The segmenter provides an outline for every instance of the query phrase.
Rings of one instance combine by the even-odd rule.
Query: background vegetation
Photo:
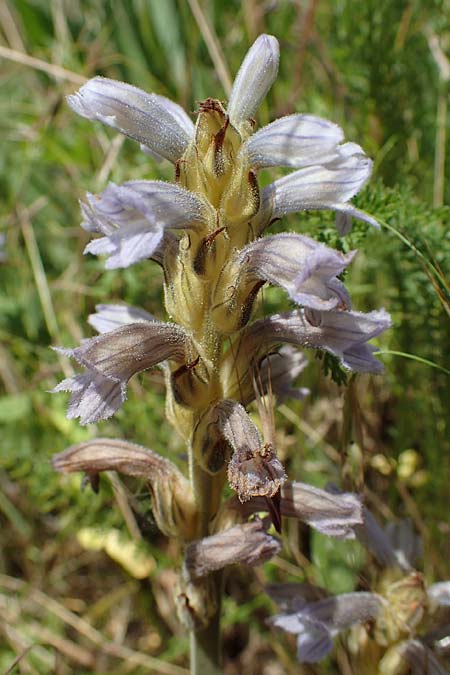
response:
[[[325,373],[327,364],[313,356],[300,384],[312,390],[305,402],[286,402],[277,412],[278,446],[292,477],[322,485],[330,480],[362,492],[380,520],[409,516],[424,540],[424,571],[430,581],[450,578],[449,472],[449,289],[446,278],[450,264],[448,111],[450,64],[449,0],[228,0],[5,0],[0,6],[0,164],[1,222],[0,281],[0,673],[183,673],[187,663],[187,641],[174,618],[171,594],[178,551],[159,535],[146,502],[146,487],[135,483],[124,485],[114,475],[102,477],[100,494],[80,489],[80,477],[63,479],[51,470],[51,455],[91,435],[123,436],[183,462],[179,445],[164,420],[163,385],[157,373],[146,374],[132,384],[128,402],[113,419],[87,429],[65,418],[66,397],[47,393],[72,366],[50,349],[51,345],[73,346],[91,333],[85,319],[98,302],[122,300],[156,312],[161,305],[161,279],[158,267],[143,263],[126,270],[104,272],[101,260],[81,254],[88,237],[79,227],[78,199],[87,191],[100,191],[110,179],[116,182],[137,178],[171,178],[170,167],[152,162],[132,141],[124,141],[106,128],[74,116],[64,98],[94,74],[106,75],[173,98],[190,111],[206,96],[222,98],[249,45],[261,31],[275,34],[282,45],[280,75],[259,115],[260,125],[289,112],[311,112],[334,120],[375,159],[375,176],[356,202],[384,223],[381,234],[359,224],[345,240],[338,240],[329,214],[292,218],[288,226],[347,249],[357,247],[361,251],[346,279],[357,309],[388,308],[395,325],[379,346],[387,370],[384,378],[359,377],[339,386]],[[262,590],[266,582],[313,580],[335,592],[364,586],[368,560],[356,543],[336,543],[287,523],[284,554],[255,572],[237,568],[229,579],[224,610],[225,673],[336,673],[335,659],[314,669],[297,666],[294,643],[269,631],[263,621],[274,609]],[[266,293],[267,310],[286,301],[279,292]]]

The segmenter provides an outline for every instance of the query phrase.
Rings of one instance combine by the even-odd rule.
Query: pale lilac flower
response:
[[[345,215],[345,228],[349,228],[349,216],[354,216],[377,226],[377,222],[348,203],[370,177],[371,163],[357,143],[343,143],[343,131],[333,123],[311,115],[294,114],[275,121],[253,134],[241,147],[238,159],[256,169],[273,166],[286,166],[300,169],[269,185],[262,191],[260,209],[254,220],[254,228],[261,231],[274,219],[289,213],[311,209],[331,209]],[[195,135],[195,127],[185,112],[175,103],[157,94],[148,94],[133,86],[98,76],[89,81],[75,94],[67,98],[74,111],[86,118],[100,121],[137,140],[154,155],[178,162]],[[89,196],[89,206],[82,207],[85,215],[84,225],[87,229],[101,232],[108,236],[87,246],[86,252],[110,254],[108,268],[124,267],[151,255],[161,239],[163,228],[179,227],[172,223],[170,214],[162,220],[158,218],[158,203],[142,205],[115,192],[115,186],[101,195],[104,205],[99,205]],[[248,52],[234,82],[227,111],[231,123],[246,137],[250,132],[249,123],[276,78],[279,58],[278,42],[273,36],[261,35]],[[126,214],[118,209],[116,200],[132,211]],[[186,213],[186,228],[192,219],[189,208]]]
[[[176,162],[185,150],[194,133],[194,125],[183,109],[178,105],[165,97],[155,94],[149,94],[129,84],[101,77],[95,77],[82,86],[78,92],[67,99],[72,109],[81,116],[91,120],[98,120],[139,142],[158,156]]]
[[[148,369],[167,359],[181,363],[185,361],[188,338],[182,327],[157,321],[143,321],[122,326],[114,330],[83,341],[80,347],[73,349],[58,349],[61,353],[74,358],[86,369],[86,373],[65,379],[53,389],[53,393],[64,391],[73,392],[67,415],[69,419],[79,417],[82,424],[92,423],[112,416],[126,399],[126,389],[128,381],[133,375]]]
[[[186,230],[193,229],[206,220],[207,206],[191,192],[172,184],[159,181],[131,181],[119,187],[112,183],[98,196],[88,194],[88,203],[81,206],[84,217],[82,225],[88,231],[101,233],[106,236],[94,240],[87,245],[84,252],[88,253],[109,255],[105,265],[108,269],[127,267],[134,263],[152,256],[160,245],[166,230]]]
[[[372,311],[366,314],[353,311],[337,311],[295,310],[256,321],[247,329],[239,345],[239,355],[233,354],[233,361],[236,363],[241,354],[244,363],[249,354],[257,354],[259,348],[268,349],[272,346],[286,343],[303,347],[323,349],[338,357],[344,367],[357,372],[382,372],[383,366],[373,355],[373,347],[366,343],[377,336],[391,325],[389,314],[383,310]]]
[[[234,263],[242,273],[250,278],[259,278],[284,288],[297,304],[321,310],[350,308],[350,298],[342,282],[337,278],[352,260],[355,253],[343,254],[308,237],[292,233],[284,233],[263,237],[247,245],[236,256]]]
[[[297,635],[297,656],[299,661],[313,663],[320,661],[333,650],[333,639],[341,632],[356,624],[365,622],[376,617],[383,605],[383,600],[377,593],[360,593],[351,593],[330,597],[314,602],[306,602],[300,596],[296,596],[293,604],[297,605],[291,613],[278,615],[271,618],[268,623],[289,633]]]
[[[239,128],[241,124],[254,117],[262,101],[268,92],[276,78],[278,72],[279,56],[279,48],[278,41],[271,35],[261,35],[256,40],[246,55],[234,82],[230,97],[227,111],[232,124]]]
[[[336,156],[330,163],[313,163],[273,182],[262,190],[260,209],[255,219],[256,228],[261,232],[274,220],[288,214],[309,210],[329,209],[348,216],[352,216],[378,227],[377,220],[348,203],[369,179],[373,164],[364,154],[360,146],[349,142],[338,149]]]
[[[327,120],[308,114],[293,114],[277,119],[252,135],[245,144],[243,151],[247,152],[251,166],[257,169],[270,167],[283,166],[294,168],[299,168],[318,163],[328,163],[336,158],[337,149],[345,137],[339,126]]]

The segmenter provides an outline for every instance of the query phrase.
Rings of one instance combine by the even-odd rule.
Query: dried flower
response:
[[[117,471],[125,475],[141,478],[149,483],[153,511],[159,527],[167,535],[185,540],[194,537],[195,527],[195,505],[191,485],[173,463],[147,448],[126,441],[104,438],[98,438],[69,447],[53,457],[53,465],[56,470],[63,473],[85,472],[91,480],[102,471]]]
[[[202,577],[212,572],[223,568],[228,565],[239,563],[251,566],[260,565],[281,551],[281,543],[273,537],[267,534],[268,524],[256,517],[252,522],[237,525],[214,535],[189,544],[185,552],[185,572],[190,578]]]

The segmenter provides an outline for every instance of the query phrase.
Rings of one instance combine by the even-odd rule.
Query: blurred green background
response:
[[[53,345],[73,346],[92,333],[85,319],[98,302],[127,301],[163,317],[160,269],[144,262],[126,270],[104,271],[101,260],[81,254],[89,236],[81,229],[78,201],[87,191],[98,192],[108,183],[141,178],[172,179],[172,166],[159,165],[109,129],[74,116],[64,99],[90,77],[100,73],[173,98],[192,113],[207,95],[226,101],[226,90],[248,47],[261,31],[275,34],[281,45],[280,75],[259,113],[259,125],[291,112],[309,112],[332,119],[375,160],[374,178],[354,202],[384,223],[380,233],[359,223],[345,240],[337,238],[330,213],[290,217],[288,226],[346,250],[356,247],[361,251],[346,278],[356,309],[368,310],[383,306],[391,312],[395,324],[379,345],[387,374],[382,378],[361,377],[340,387],[325,373],[327,363],[313,355],[300,384],[312,390],[305,402],[282,404],[277,413],[278,446],[291,477],[323,485],[330,480],[361,491],[380,520],[409,516],[424,540],[424,569],[429,580],[450,578],[449,471],[449,304],[450,233],[449,229],[450,165],[448,96],[450,76],[450,0],[228,0],[4,0],[0,5],[0,217],[0,673],[182,673],[187,664],[188,641],[175,621],[172,594],[179,551],[159,535],[148,507],[146,487],[104,475],[99,494],[80,489],[80,477],[61,478],[51,470],[51,455],[96,434],[126,437],[184,463],[183,449],[164,420],[164,388],[159,373],[147,373],[132,382],[127,403],[113,419],[87,429],[65,418],[67,396],[47,393],[73,366],[49,348]],[[328,541],[290,523],[285,533],[285,552],[261,570],[234,569],[227,584],[224,611],[225,673],[338,673],[335,660],[313,669],[296,664],[294,643],[269,632],[263,620],[275,610],[261,589],[266,582],[314,580],[335,592],[357,588],[366,573],[364,553],[356,543]],[[264,312],[288,305],[280,293],[266,293]]]

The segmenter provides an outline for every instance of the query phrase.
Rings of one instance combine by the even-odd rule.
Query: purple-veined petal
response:
[[[294,114],[276,120],[253,134],[245,144],[242,152],[247,152],[251,166],[257,169],[274,166],[283,166],[297,168],[323,163],[329,159],[333,150],[343,139],[343,133],[339,126],[327,120],[311,115]]]
[[[248,275],[268,281],[285,289],[295,303],[316,309],[329,310],[337,307],[349,309],[350,300],[344,285],[336,278],[353,259],[355,252],[343,254],[308,237],[292,233],[285,233],[261,238],[243,248],[236,256],[237,265],[240,270],[245,269]]]
[[[276,616],[269,620],[269,623],[288,632],[298,635],[297,648],[299,662],[318,662],[332,650],[332,638],[340,632],[356,624],[365,622],[376,617],[382,606],[383,601],[379,595],[365,592],[344,594],[330,597],[314,602],[306,602],[294,613]]]
[[[62,349],[63,353],[74,358],[82,365],[116,381],[127,381],[132,375],[145,370],[169,358],[182,363],[186,355],[185,351],[187,340],[186,332],[179,326],[157,321],[145,323],[132,323],[95,337],[83,340],[80,347],[73,349]]]
[[[262,392],[265,393],[271,390],[276,397],[278,402],[281,403],[287,398],[294,398],[298,400],[304,399],[311,391],[306,388],[296,388],[291,385],[294,381],[306,367],[309,362],[303,353],[289,345],[285,345],[276,353],[268,355],[261,363],[259,376],[262,384]]]
[[[211,207],[196,195],[188,190],[175,184],[162,181],[155,181],[137,180],[127,182],[120,186],[115,186],[115,197],[122,208],[134,209],[149,219],[154,218],[166,223],[166,227],[178,229],[186,227],[193,222],[204,222],[212,212]]]
[[[251,522],[237,525],[213,535],[191,543],[187,547],[185,551],[185,569],[191,577],[197,578],[236,563],[252,566],[260,565],[281,551],[281,543],[267,533],[269,524],[257,518]]]
[[[280,508],[281,515],[298,519],[325,535],[340,538],[353,539],[363,521],[363,509],[361,501],[357,494],[349,493],[335,494],[310,485],[295,481],[287,481],[282,485],[280,493],[281,497]],[[245,516],[267,510],[263,500],[254,497],[244,505]]]
[[[91,370],[87,370],[86,373],[67,378],[54,387],[50,393],[71,392],[72,394],[67,413],[67,419],[79,418],[82,425],[90,424],[110,417],[119,409],[126,399],[126,383],[118,382]]]
[[[69,418],[80,417],[82,423],[86,424],[110,417],[126,401],[126,386],[129,379],[134,375],[150,368],[167,359],[184,362],[186,357],[187,336],[182,328],[175,325],[154,321],[142,323],[132,323],[96,337],[84,340],[79,348],[71,349],[58,349],[61,353],[74,358],[87,369],[85,373],[65,380],[56,386],[52,392],[71,391],[72,395],[68,413]]]
[[[319,165],[307,167],[291,173],[277,180],[262,190],[261,197],[261,211],[269,213],[269,219],[280,218],[286,214],[311,209],[328,209],[331,205],[343,203],[352,198],[361,188],[370,176],[372,163],[367,157],[354,156],[351,162],[348,158],[342,166],[331,167]]]
[[[240,357],[244,360],[244,354],[254,354],[260,347],[286,343],[299,346],[323,349],[337,356],[345,367],[362,372],[382,372],[383,365],[373,357],[371,350],[365,343],[391,326],[390,315],[384,310],[377,310],[366,314],[353,311],[333,311],[297,310],[255,321],[249,328],[239,347],[239,354],[233,354],[235,364]]]
[[[353,143],[347,143],[337,147],[330,157],[323,159],[322,163],[302,168],[275,181],[261,191],[260,209],[253,222],[254,226],[261,232],[274,220],[288,214],[305,210],[316,210],[325,209],[344,214],[338,222],[341,231],[346,231],[350,226],[350,216],[354,217],[379,227],[375,219],[347,203],[361,188],[369,178],[372,168],[372,161],[364,155],[361,147]]]
[[[152,322],[157,320],[153,315],[139,308],[124,304],[123,305],[109,304],[100,304],[95,306],[96,312],[88,316],[88,323],[100,334],[108,332],[127,324],[143,322]]]
[[[227,111],[232,124],[238,128],[242,122],[254,117],[260,105],[276,78],[278,72],[279,54],[279,45],[275,37],[263,34],[259,36],[247,53],[235,79],[229,101]]]
[[[186,480],[172,462],[143,446],[119,439],[101,438],[97,438],[71,446],[62,452],[55,455],[51,461],[56,471],[63,473],[117,471],[126,475],[143,478],[151,481],[158,475],[177,475],[179,481],[187,485]]]
[[[165,97],[154,94],[149,94],[131,85],[101,77],[95,77],[82,86],[78,92],[68,97],[68,103],[76,113],[90,120],[98,120],[139,142],[158,155],[175,162],[181,157],[194,134],[194,125],[182,108]]]
[[[363,149],[359,144],[352,142],[347,142],[337,146],[321,161],[317,162],[329,168],[343,168],[347,166],[350,168],[355,165],[355,159],[367,159]]]
[[[355,538],[355,528],[363,522],[361,499],[357,495],[350,493],[344,493],[337,495],[310,485],[295,481],[287,481],[283,486],[281,492],[281,511],[283,515],[300,519],[318,531],[328,536],[347,538]]]
[[[106,234],[102,238],[91,241],[85,248],[85,253],[102,254],[110,254],[105,266],[110,269],[128,266],[153,255],[161,245],[166,229],[190,229],[207,218],[207,206],[192,193],[175,185],[159,181],[132,181],[120,186],[111,183],[101,194],[96,196],[88,194],[88,203],[83,205],[82,210],[84,218],[82,225],[87,230]]]

